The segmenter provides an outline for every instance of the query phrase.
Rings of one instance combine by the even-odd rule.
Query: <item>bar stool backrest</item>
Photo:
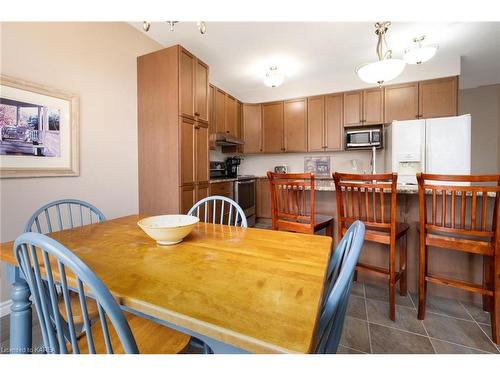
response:
[[[419,195],[420,227],[423,233],[429,231],[452,235],[482,237],[492,239],[497,231],[498,219],[498,209],[500,198],[500,175],[442,175],[417,173]],[[426,201],[426,196],[431,197]]]
[[[379,174],[348,174],[335,172],[333,176],[336,192],[339,236],[353,221],[362,220],[366,226],[378,229],[388,229],[395,234],[396,224],[397,184],[397,173]],[[387,197],[389,200],[389,204],[387,208]],[[385,194],[389,194],[388,198]]]

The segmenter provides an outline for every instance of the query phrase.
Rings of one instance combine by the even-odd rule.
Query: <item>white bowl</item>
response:
[[[155,216],[144,218],[137,223],[140,228],[160,245],[172,245],[181,242],[192,230],[195,224],[199,222],[199,218],[188,215],[161,215],[159,216]]]

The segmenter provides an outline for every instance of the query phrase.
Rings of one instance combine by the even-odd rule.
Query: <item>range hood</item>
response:
[[[216,144],[222,146],[232,146],[243,145],[244,143],[245,142],[241,139],[232,136],[226,133],[216,133],[214,136]]]

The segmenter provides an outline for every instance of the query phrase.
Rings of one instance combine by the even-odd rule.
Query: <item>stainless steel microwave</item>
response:
[[[377,128],[361,129],[357,128],[356,130],[352,129],[353,130],[345,129],[345,149],[365,149],[374,147],[378,148],[382,148],[383,144],[383,128],[379,127]]]

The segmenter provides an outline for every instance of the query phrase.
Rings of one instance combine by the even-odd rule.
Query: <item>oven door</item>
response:
[[[241,181],[235,181],[235,199],[236,201],[244,211],[246,217],[248,217],[255,214],[255,180],[243,180]]]

